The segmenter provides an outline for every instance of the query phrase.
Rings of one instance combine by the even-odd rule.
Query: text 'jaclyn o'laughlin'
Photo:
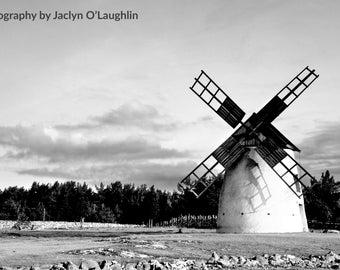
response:
[[[130,11],[110,12],[105,12],[96,10],[90,11],[92,10],[84,12],[74,12],[70,11],[64,12],[57,11],[51,12],[45,12],[41,11],[37,12],[31,12],[27,11],[23,12],[0,12],[0,21],[39,21],[66,21],[89,20],[110,20],[114,21],[127,20],[139,20],[139,14],[135,12]]]

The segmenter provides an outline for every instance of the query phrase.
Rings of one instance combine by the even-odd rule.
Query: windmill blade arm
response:
[[[275,96],[257,113],[259,123],[263,122],[270,123],[276,118],[292,103],[316,80],[320,76],[315,73],[315,70],[312,70],[307,66],[296,76]]]
[[[305,68],[294,78],[277,94],[285,103],[288,106],[293,102],[312,84],[319,76],[320,75],[316,74],[314,68],[312,71],[308,66]]]
[[[195,194],[197,198],[201,196],[214,182],[216,178],[219,174],[223,173],[227,170],[239,159],[241,155],[248,151],[245,147],[240,144],[232,135],[223,143],[211,154],[205,159],[188,175],[178,184],[178,190],[188,189]]]
[[[291,156],[284,150],[274,146],[270,145],[262,145],[256,149],[259,154],[267,163],[273,170],[289,188],[299,199],[303,195],[301,187],[307,188],[305,182],[308,180],[315,180],[315,178],[304,168]]]
[[[206,73],[202,70],[200,74],[193,84],[190,88],[197,96],[201,99],[214,111],[224,120],[231,126],[234,128],[240,123],[245,114],[245,112],[224,92]]]
[[[178,184],[178,188],[181,192],[186,189],[190,190],[197,198],[201,196],[214,182],[218,175],[219,175],[225,171],[224,167],[213,157],[213,153],[205,159],[194,169],[182,180]]]

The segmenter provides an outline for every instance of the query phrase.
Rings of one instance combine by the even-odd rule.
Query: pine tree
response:
[[[323,172],[319,181],[313,181],[308,189],[305,196],[306,214],[308,219],[320,221],[324,222],[329,221],[333,221],[335,222],[340,221],[340,182],[336,182],[333,176],[331,176],[328,170],[324,173]]]

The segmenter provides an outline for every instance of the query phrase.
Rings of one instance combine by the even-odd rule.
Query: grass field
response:
[[[322,255],[330,251],[340,254],[340,234],[311,233],[277,234],[218,234],[211,230],[184,229],[182,233],[177,233],[177,229],[161,228],[121,228],[117,229],[75,230],[35,231],[0,231],[0,266],[15,266],[48,265],[70,260],[77,264],[83,258],[92,258],[98,260],[115,260],[123,262],[141,260],[142,257],[149,258],[156,258],[162,260],[170,260],[180,258],[208,259],[213,251],[223,255],[233,255],[252,256],[267,253],[290,254],[299,256]],[[110,250],[109,254],[100,254],[103,249]]]

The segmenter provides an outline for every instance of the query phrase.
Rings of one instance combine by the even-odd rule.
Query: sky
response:
[[[138,20],[102,20],[0,21],[0,109],[0,190],[10,186],[30,187],[34,181],[41,183],[74,180],[94,185],[113,182],[154,185],[160,189],[174,190],[178,182],[215,149],[232,133],[233,129],[192,93],[189,88],[203,68],[225,92],[246,112],[246,117],[259,110],[285,85],[307,65],[321,75],[303,95],[278,117],[272,124],[302,150],[295,158],[317,179],[327,168],[336,180],[340,180],[340,119],[339,92],[340,36],[339,1],[302,0],[296,1],[261,0],[257,1],[203,0],[163,1],[149,0],[53,1],[39,0],[25,1],[1,0],[0,13],[31,12],[77,12],[98,11],[112,13],[129,10],[138,13]]]

